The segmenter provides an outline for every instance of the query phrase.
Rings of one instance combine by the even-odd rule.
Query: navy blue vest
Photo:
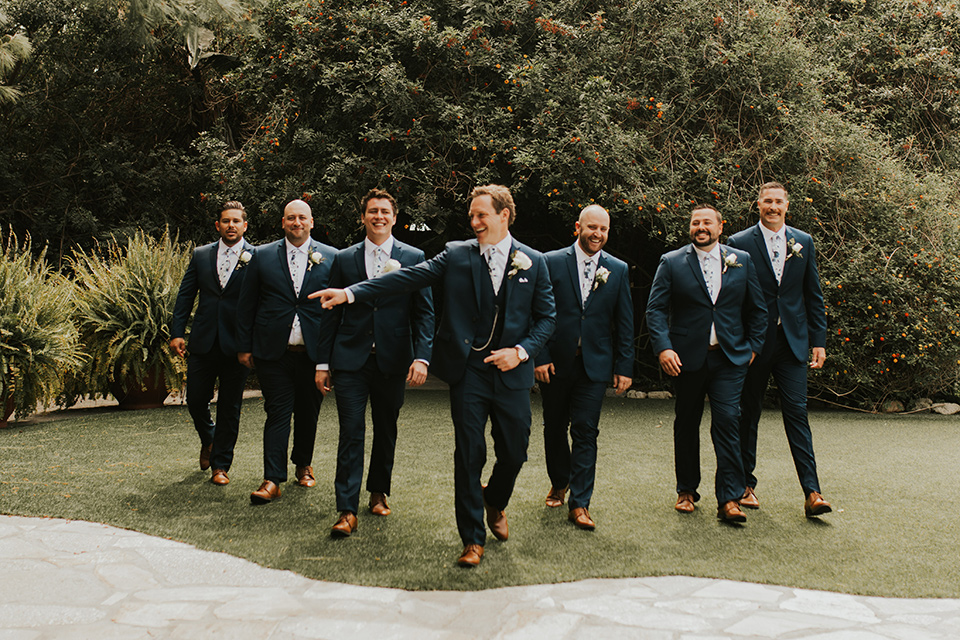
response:
[[[505,275],[498,294],[494,294],[492,282],[489,277],[481,277],[480,306],[477,330],[472,346],[474,350],[472,355],[485,357],[493,351],[502,347],[501,341],[503,332],[505,311],[505,293],[507,286],[507,276]],[[475,351],[486,345],[481,351]]]

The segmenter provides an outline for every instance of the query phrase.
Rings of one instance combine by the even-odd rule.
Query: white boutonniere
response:
[[[235,269],[238,271],[245,267],[250,261],[252,258],[252,253],[245,250],[240,253]]]
[[[796,242],[793,238],[789,238],[787,242],[788,255],[786,256],[785,261],[794,256],[802,258],[803,257],[801,252],[803,249],[803,244]]]
[[[384,265],[381,273],[384,274],[399,270],[403,267],[398,260],[394,259],[389,259]]]
[[[610,272],[607,268],[603,267],[599,267],[596,272],[592,290],[596,290],[599,286],[606,283],[609,277]]]
[[[325,261],[325,259],[319,251],[309,251],[308,256],[308,262],[307,271],[309,272],[314,265],[317,265]]]
[[[731,252],[725,252],[723,255],[723,266],[722,273],[726,273],[728,268],[738,268],[742,267],[742,264],[738,262],[735,254]]]
[[[511,278],[522,270],[526,270],[532,267],[532,260],[525,254],[517,249],[511,257],[510,265],[512,268],[508,273],[508,278]]]

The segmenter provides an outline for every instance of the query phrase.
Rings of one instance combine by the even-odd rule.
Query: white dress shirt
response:
[[[285,238],[285,252],[291,271],[291,276],[295,291],[299,297],[299,295],[309,261],[308,256],[310,241],[308,240],[299,247],[294,246],[289,240]],[[304,341],[299,315],[295,314],[292,327],[288,339],[288,345],[305,345]],[[290,253],[295,251],[294,256],[295,266],[290,264]]]
[[[715,303],[719,295],[722,283],[722,270],[723,266],[719,244],[716,244],[710,252],[705,252],[696,247],[695,249],[708,290],[711,294],[711,301]],[[719,344],[714,323],[712,322],[710,332],[710,346]]]

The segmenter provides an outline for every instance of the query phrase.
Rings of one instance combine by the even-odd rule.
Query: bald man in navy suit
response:
[[[705,396],[709,396],[711,411],[711,435],[717,459],[715,490],[718,503],[718,519],[738,523],[747,520],[739,505],[745,486],[739,436],[740,398],[748,367],[763,347],[766,331],[766,309],[753,261],[747,253],[718,243],[723,226],[720,214],[712,207],[705,205],[692,210],[690,220],[691,244],[663,255],[655,275],[647,305],[647,322],[653,348],[665,373],[675,379],[675,409],[674,434],[677,500],[675,509],[683,513],[692,513],[700,496],[699,431]]]
[[[514,489],[516,478],[527,457],[531,416],[530,390],[534,382],[534,358],[551,334],[556,324],[553,292],[544,255],[513,239],[508,229],[517,214],[511,192],[501,185],[484,185],[472,190],[469,217],[476,239],[449,243],[443,252],[426,262],[342,289],[316,292],[328,308],[347,302],[368,301],[384,294],[409,292],[438,283],[444,286],[442,319],[436,335],[431,366],[434,374],[450,385],[451,412],[455,435],[455,499],[458,530],[464,547],[457,563],[462,567],[477,567],[483,557],[486,535],[484,512],[494,537],[504,542],[509,537],[505,509]],[[489,417],[497,460],[486,486],[480,483],[486,457],[485,427]]]
[[[622,394],[631,386],[634,356],[633,309],[627,264],[602,250],[608,238],[611,217],[599,204],[584,208],[574,226],[577,240],[572,246],[547,253],[546,257],[557,305],[557,329],[536,359],[535,373],[543,400],[543,431],[547,470],[552,484],[545,501],[549,508],[563,505],[568,485],[570,493],[568,519],[579,528],[592,531],[596,525],[588,511],[595,482],[600,413],[607,385],[612,381],[617,393]]]
[[[237,360],[236,317],[239,295],[247,264],[252,257],[254,248],[242,238],[247,228],[246,212],[241,202],[229,201],[224,204],[215,224],[221,240],[195,249],[179,289],[171,322],[171,349],[183,358],[187,353],[187,406],[201,441],[199,464],[202,471],[212,467],[211,483],[226,486],[238,435],[243,389],[250,370]],[[184,338],[194,302],[199,297],[191,328],[189,346]],[[212,419],[209,405],[219,384],[216,423]]]
[[[255,365],[263,394],[266,417],[264,428],[264,479],[259,489],[251,493],[252,504],[264,504],[281,497],[280,485],[288,479],[287,459],[292,417],[294,435],[291,456],[298,485],[311,488],[316,483],[312,463],[318,416],[323,394],[317,387],[316,368],[320,361],[319,344],[322,308],[318,301],[307,299],[308,292],[327,286],[336,249],[310,238],[314,220],[309,205],[302,200],[294,200],[286,205],[281,222],[285,238],[259,247],[249,265],[241,292],[238,313],[239,360],[250,368]]]
[[[805,514],[810,518],[830,512],[833,508],[821,495],[807,410],[807,355],[811,352],[810,368],[822,368],[825,358],[826,318],[823,297],[819,281],[814,243],[810,235],[785,224],[785,217],[789,207],[788,193],[781,183],[770,182],[761,186],[757,202],[760,216],[758,224],[731,237],[728,243],[749,253],[756,265],[768,312],[765,347],[748,371],[741,405],[740,430],[742,455],[747,486],[741,504],[750,508],[760,508],[755,491],[757,480],[755,475],[758,428],[765,392],[771,375],[776,381],[785,431],[805,499]]]

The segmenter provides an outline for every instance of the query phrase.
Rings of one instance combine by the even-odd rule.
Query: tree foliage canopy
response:
[[[495,182],[511,185],[519,207],[515,235],[545,251],[568,243],[579,208],[595,201],[612,211],[614,233],[607,248],[630,262],[640,311],[660,253],[686,241],[686,214],[692,202],[710,202],[724,214],[728,234],[754,223],[757,185],[773,178],[786,184],[791,195],[790,223],[816,235],[830,324],[827,366],[811,379],[816,393],[848,403],[872,405],[887,397],[958,392],[958,227],[955,187],[958,172],[958,11],[926,0],[758,0],[751,4],[714,0],[385,0],[270,0],[261,5],[237,0],[120,3],[103,0],[10,0],[8,27],[29,37],[35,52],[17,75],[22,97],[1,111],[0,220],[51,244],[51,256],[138,228],[157,235],[169,223],[187,240],[207,240],[217,203],[234,197],[247,203],[253,242],[277,237],[282,204],[293,196],[307,198],[328,241],[341,247],[356,237],[358,199],[372,186],[388,189],[399,199],[402,221],[422,231],[407,233],[429,252],[467,234],[464,197],[476,183]],[[658,376],[641,327],[639,374]],[[157,7],[197,7],[187,29]]]

